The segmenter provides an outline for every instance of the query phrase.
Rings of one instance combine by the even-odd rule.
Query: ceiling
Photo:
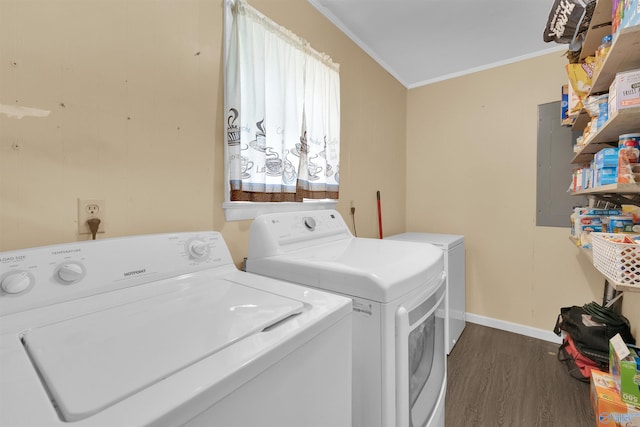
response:
[[[310,0],[308,1],[408,89],[547,53],[566,49],[566,45],[543,42],[542,35],[554,0]]]

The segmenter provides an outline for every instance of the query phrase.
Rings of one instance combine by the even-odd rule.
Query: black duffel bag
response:
[[[553,332],[560,337],[562,330],[570,335],[579,351],[596,361],[608,362],[609,346],[609,340],[619,333],[624,342],[633,346],[636,342],[630,331],[630,323],[626,317],[596,303],[592,302],[581,307],[575,306],[562,308],[558,317]]]

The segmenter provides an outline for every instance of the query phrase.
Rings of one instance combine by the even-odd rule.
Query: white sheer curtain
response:
[[[339,186],[340,104],[340,85],[338,67],[328,57],[313,50],[306,42],[261,14],[242,0],[237,0],[232,7],[233,21],[227,64],[225,88],[227,119],[226,170],[230,188],[230,201],[301,201],[306,198],[313,199],[338,198]]]

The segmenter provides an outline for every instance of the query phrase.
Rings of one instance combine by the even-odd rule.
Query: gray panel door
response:
[[[537,163],[537,181],[536,226],[570,227],[570,217],[573,206],[586,206],[588,202],[586,196],[573,196],[567,191],[571,181],[572,171],[575,166],[570,163],[574,156],[573,149],[574,142],[580,133],[574,132],[569,128],[561,126],[561,102],[556,102],[538,105]]]

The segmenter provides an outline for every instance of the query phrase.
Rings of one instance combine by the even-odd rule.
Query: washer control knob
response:
[[[67,263],[60,265],[57,272],[58,278],[65,283],[73,283],[81,279],[84,275],[84,270],[81,264],[75,263]]]
[[[305,217],[303,221],[305,227],[311,231],[313,231],[314,230],[316,226],[316,222],[314,218],[310,217]]]
[[[193,240],[188,243],[187,250],[189,254],[192,258],[200,259],[206,257],[208,252],[208,246],[204,241],[200,240]]]
[[[29,288],[32,282],[30,276],[26,272],[22,271],[9,274],[2,280],[1,285],[2,290],[6,293],[11,294],[17,294],[22,292]]]

